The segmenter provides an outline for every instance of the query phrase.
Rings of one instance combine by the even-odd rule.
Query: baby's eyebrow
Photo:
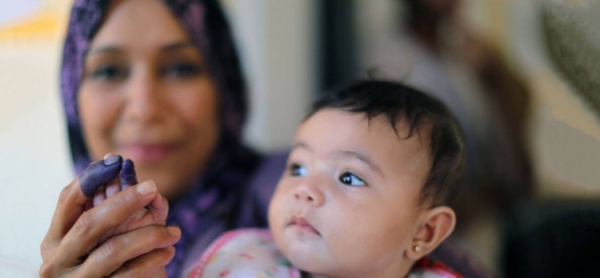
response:
[[[314,152],[312,148],[305,143],[301,141],[299,142],[294,143],[290,151],[290,152],[296,149],[301,148],[306,150],[310,152]]]
[[[352,157],[356,158],[360,160],[366,164],[374,171],[378,173],[383,177],[381,178],[385,178],[383,173],[380,167],[367,155],[363,153],[355,151],[341,151],[338,153],[342,156]]]

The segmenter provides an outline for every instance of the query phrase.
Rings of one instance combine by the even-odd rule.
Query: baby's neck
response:
[[[409,274],[410,270],[410,268],[405,271],[400,271],[404,274],[399,273],[395,271],[394,272],[382,273],[375,274],[375,276],[366,276],[364,277],[381,278],[394,278],[405,277]],[[301,277],[304,278],[335,278],[333,277],[320,275],[310,273],[303,271],[301,271]],[[341,277],[334,277],[336,278],[346,278],[348,277],[343,277],[339,276]]]

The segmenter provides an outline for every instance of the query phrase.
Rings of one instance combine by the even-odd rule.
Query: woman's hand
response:
[[[40,269],[40,277],[85,277],[128,276],[143,277],[164,272],[163,267],[174,257],[174,249],[172,245],[180,238],[180,230],[176,227],[166,227],[160,223],[150,224],[154,221],[165,218],[168,207],[166,200],[158,193],[155,184],[150,180],[119,192],[95,207],[85,210],[85,206],[89,199],[85,196],[80,188],[79,178],[62,190],[50,228],[41,245],[43,263]],[[102,237],[112,232],[114,236],[109,238]],[[131,231],[119,234],[118,231]],[[98,246],[102,239],[107,240]]]

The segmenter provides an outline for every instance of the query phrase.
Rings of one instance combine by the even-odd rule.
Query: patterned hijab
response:
[[[199,178],[185,196],[170,202],[170,213],[166,224],[182,227],[182,238],[175,246],[177,250],[174,260],[166,267],[170,278],[180,274],[183,262],[197,238],[201,237],[203,232],[217,226],[221,229],[231,229],[236,225],[240,203],[245,193],[245,185],[262,158],[241,144],[241,134],[247,111],[245,85],[229,28],[224,15],[217,0],[164,0],[165,4],[188,33],[192,41],[200,50],[206,60],[211,75],[219,91],[219,107],[221,130],[221,138],[207,169],[199,173]],[[94,36],[99,29],[109,5],[110,0],[76,0],[72,10],[64,48],[61,72],[61,87],[64,107],[68,123],[68,132],[72,157],[77,174],[91,163],[84,140],[77,105],[77,94],[82,76],[85,57]]]

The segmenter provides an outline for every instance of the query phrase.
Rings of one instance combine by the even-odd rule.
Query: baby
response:
[[[456,220],[454,211],[447,206],[456,193],[461,182],[464,160],[464,146],[457,122],[442,103],[414,89],[400,84],[380,81],[362,81],[344,89],[326,95],[315,103],[312,111],[298,127],[285,171],[272,198],[269,209],[270,230],[250,229],[237,230],[224,234],[209,247],[198,261],[189,277],[462,277],[439,263],[425,257],[450,235],[454,228]]]

